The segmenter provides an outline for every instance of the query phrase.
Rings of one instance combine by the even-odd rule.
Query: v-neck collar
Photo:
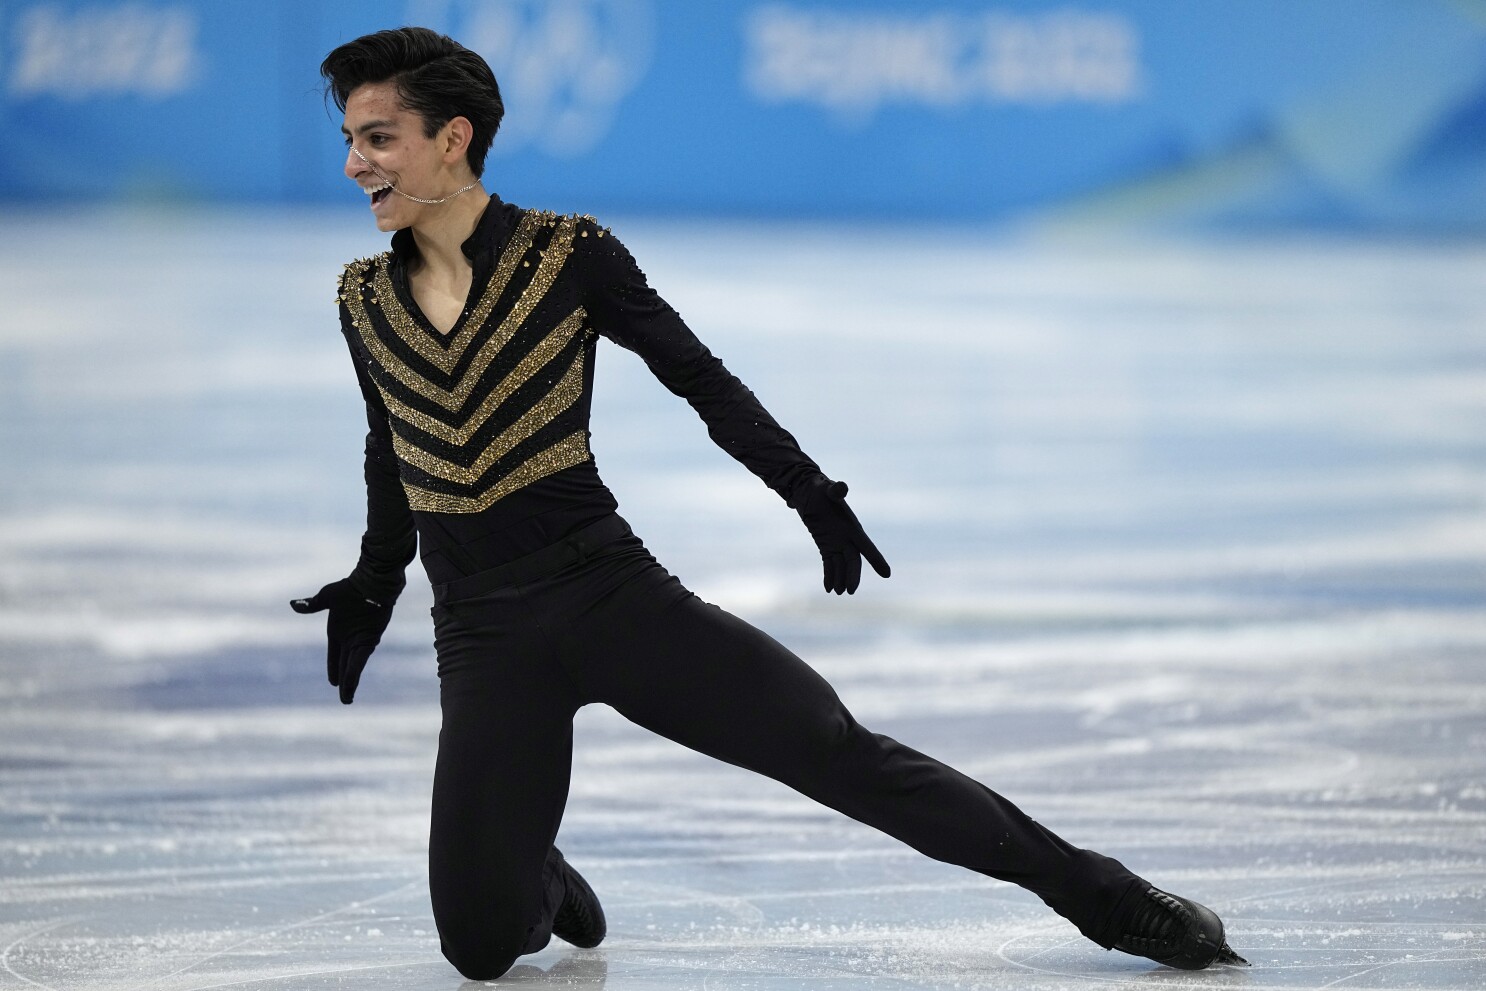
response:
[[[472,265],[471,286],[461,313],[447,333],[439,331],[422,311],[412,293],[408,280],[409,267],[420,255],[411,228],[398,229],[392,236],[389,275],[400,302],[419,328],[446,349],[462,327],[489,278],[512,229],[512,217],[519,211],[492,194],[472,234],[461,243],[461,250]]]

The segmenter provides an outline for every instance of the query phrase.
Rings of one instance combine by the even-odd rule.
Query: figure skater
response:
[[[579,947],[595,947],[606,935],[605,915],[592,889],[554,846],[569,788],[573,718],[578,707],[600,701],[653,732],[721,760],[769,776],[936,859],[1023,886],[1096,943],[1188,970],[1242,961],[1226,944],[1221,920],[1204,906],[1156,888],[1111,858],[1073,846],[971,777],[858,724],[825,680],[773,638],[691,593],[657,563],[624,522],[590,455],[588,427],[596,347],[601,337],[638,354],[664,386],[692,404],[714,440],[796,510],[822,556],[826,592],[853,593],[866,562],[884,579],[890,568],[848,506],[846,483],[830,480],[651,287],[623,243],[593,218],[518,208],[487,192],[480,177],[504,110],[496,79],[482,57],[432,30],[405,28],[370,34],[334,49],[320,66],[329,95],[344,113],[345,175],[365,192],[378,229],[392,233],[390,251],[346,265],[339,287],[339,315],[366,407],[367,525],[354,571],[291,606],[300,613],[328,612],[328,677],[349,704],[418,550],[430,581],[443,723],[433,788],[429,862],[432,905],[444,955],[468,979],[494,979],[555,935]]]

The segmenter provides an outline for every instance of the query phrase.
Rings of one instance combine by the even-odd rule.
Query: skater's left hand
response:
[[[865,533],[857,518],[844,499],[849,489],[844,482],[830,480],[822,476],[807,485],[792,501],[815,541],[823,559],[825,591],[838,594],[855,592],[860,582],[864,556],[879,576],[885,578],[890,577],[890,568],[885,559]]]

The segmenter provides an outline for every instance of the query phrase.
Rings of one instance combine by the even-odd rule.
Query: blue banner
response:
[[[445,31],[486,56],[500,79],[509,112],[490,157],[487,187],[516,202],[564,210],[983,220],[1045,214],[1148,224],[1283,225],[1461,231],[1486,229],[1486,0],[1078,0],[367,0],[348,2],[76,2],[0,0],[0,163],[7,202],[131,199],[288,203],[362,201],[343,176],[338,114],[322,102],[317,65],[331,47],[371,30],[413,22]]]

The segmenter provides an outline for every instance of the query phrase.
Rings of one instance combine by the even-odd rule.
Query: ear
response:
[[[465,160],[467,151],[473,138],[473,128],[468,119],[462,116],[457,116],[445,123],[440,136],[441,144],[441,155],[446,164],[454,165]]]

